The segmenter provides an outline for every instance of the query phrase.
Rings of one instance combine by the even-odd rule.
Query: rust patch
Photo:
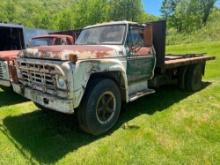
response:
[[[60,35],[56,34],[58,35],[52,34],[50,35],[45,35],[33,37],[33,39],[47,38],[72,38],[72,36],[68,35],[62,35],[58,34]]]
[[[133,50],[135,54],[136,55],[141,56],[152,55],[152,47],[142,47],[138,48],[134,48]]]
[[[10,51],[0,51],[0,59],[4,60],[8,60],[6,61],[11,60],[16,58],[18,53],[19,53],[19,50],[14,50]]]
[[[56,43],[55,43],[57,39],[61,39],[65,41],[65,45],[73,45],[75,42],[75,40],[72,36],[68,35],[64,35],[56,34],[58,35],[54,34],[50,34],[52,35],[45,35],[33,37],[32,39],[40,39],[49,38],[53,40],[53,41],[52,45],[56,45]]]
[[[48,58],[59,59],[63,59],[65,55],[73,54],[78,56],[78,59],[97,58],[109,57],[114,55],[114,49],[108,47],[102,46],[94,46],[76,45],[62,45],[60,46],[43,46],[31,49],[26,49],[23,56],[26,57]]]
[[[153,29],[152,25],[147,25],[144,29],[144,38],[145,46],[150,47],[153,45]]]
[[[108,55],[106,52],[97,52],[96,55],[97,58],[102,58]]]
[[[15,65],[14,61],[16,58],[19,52],[19,50],[14,50],[10,51],[0,51],[0,59],[6,61],[7,61],[8,70],[9,72],[9,76],[11,80],[17,82],[17,74]]]
[[[88,51],[92,52],[99,51],[99,52],[102,51],[110,51],[113,49],[108,47],[102,46],[94,46],[78,45],[62,45],[58,46],[46,46],[38,47],[38,49],[40,52],[43,51],[56,53],[54,52],[60,52],[64,50],[75,51],[84,52],[85,50]]]
[[[15,60],[12,60],[8,62],[9,69],[9,73],[11,78],[13,82],[17,83],[18,81],[17,73],[16,69]]]

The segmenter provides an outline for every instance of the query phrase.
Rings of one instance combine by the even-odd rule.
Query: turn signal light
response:
[[[74,63],[76,63],[78,59],[77,55],[73,54],[70,54],[69,56],[69,60]]]

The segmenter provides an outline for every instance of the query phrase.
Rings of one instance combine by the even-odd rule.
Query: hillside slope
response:
[[[220,41],[220,9],[215,9],[217,10],[213,11],[209,18],[207,25],[200,29],[191,33],[178,33],[174,30],[176,29],[169,29],[168,32],[167,39],[167,43],[168,45],[181,44],[192,43],[205,42],[216,41]]]
[[[12,0],[8,1],[1,1],[0,6],[0,11],[1,9],[0,16],[0,21],[7,22],[19,23],[29,27],[46,28],[51,29],[56,28],[56,25],[53,25],[59,13],[64,10],[68,7],[72,6],[73,3],[74,5],[75,0],[49,0],[51,1],[45,0],[18,0],[20,1],[15,0]]]
[[[81,28],[88,25],[115,20],[133,20],[139,22],[145,22],[148,20],[154,20],[155,17],[144,12],[143,5],[141,0],[132,1],[127,1],[107,0],[49,0],[51,1],[43,0],[19,0],[21,1],[13,0],[8,0],[0,3],[0,21],[17,23],[21,23],[25,26],[39,28],[51,29],[58,30],[66,30],[76,28]],[[133,5],[134,9],[128,6]]]

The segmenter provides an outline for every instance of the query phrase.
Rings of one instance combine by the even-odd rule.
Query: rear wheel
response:
[[[113,80],[109,79],[96,79],[89,83],[89,88],[87,89],[81,105],[77,113],[78,121],[81,128],[83,130],[88,133],[95,135],[99,135],[104,133],[106,132],[114,126],[117,121],[118,120],[121,108],[121,95],[117,85],[116,84]]]
[[[183,68],[179,68],[178,73],[178,87],[183,90],[186,88],[185,85],[186,80],[184,79],[186,79],[187,67],[181,67]]]
[[[196,64],[191,66],[187,69],[185,80],[185,88],[190,91],[197,91],[202,88],[202,81],[203,69],[203,65],[201,64]]]

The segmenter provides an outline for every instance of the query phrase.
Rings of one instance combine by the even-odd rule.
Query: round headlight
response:
[[[66,89],[67,87],[65,79],[61,77],[59,77],[57,81],[57,87],[61,89]]]

